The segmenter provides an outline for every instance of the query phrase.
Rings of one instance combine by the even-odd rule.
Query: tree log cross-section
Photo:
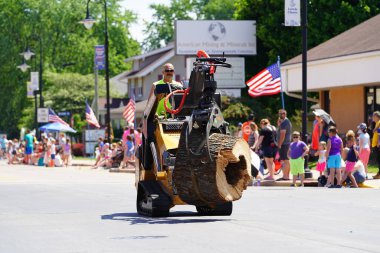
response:
[[[213,160],[206,159],[208,155],[206,143],[202,154],[198,156],[193,154],[188,150],[195,150],[205,135],[201,133],[201,130],[193,129],[191,133],[188,137],[188,144],[186,148],[185,132],[187,127],[185,123],[181,136],[177,153],[175,168],[173,176],[173,181],[181,199],[187,203],[198,206],[208,206],[213,207],[220,204],[237,200],[241,198],[243,192],[247,187],[251,177],[250,168],[250,150],[248,144],[242,139],[222,134],[214,133],[210,135],[208,148]]]

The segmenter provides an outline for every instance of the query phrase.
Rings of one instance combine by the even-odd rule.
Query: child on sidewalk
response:
[[[304,185],[304,158],[306,154],[307,154],[309,150],[307,146],[304,142],[300,140],[300,133],[296,131],[292,134],[293,138],[293,142],[290,145],[288,155],[289,158],[290,156],[290,171],[293,177],[293,184],[290,186],[296,186],[297,175],[298,176],[299,175],[301,179],[301,187],[305,186]]]
[[[51,141],[50,154],[50,158],[51,158],[49,163],[49,167],[53,167],[55,166],[54,162],[56,154],[56,150],[55,139],[52,138]]]
[[[316,168],[316,170],[320,172],[320,175],[321,177],[326,168],[326,142],[322,141],[321,141],[318,146],[318,151],[313,155],[318,156],[319,156]]]
[[[69,159],[71,155],[71,147],[70,140],[71,139],[67,138],[65,143],[63,145],[63,162],[66,167],[67,167],[69,163]]]
[[[133,139],[131,135],[128,135],[127,137],[126,148],[127,146],[126,155],[126,165],[128,168],[129,164],[128,162],[133,162],[134,160],[134,146]]]
[[[353,188],[357,188],[358,186],[356,181],[352,173],[353,173],[355,165],[358,160],[359,153],[356,148],[355,141],[355,137],[353,136],[348,136],[347,139],[347,144],[346,144],[349,149],[348,153],[347,151],[346,162],[346,167],[342,180],[343,183],[348,178],[346,177],[350,178],[352,185]]]
[[[337,132],[336,128],[332,126],[333,127],[330,127],[328,131],[329,135],[329,140],[328,138],[326,155],[327,159],[327,164],[330,171],[326,187],[332,188],[336,187],[334,185],[334,179],[336,174],[337,180],[337,184],[336,188],[341,188],[341,156],[343,149],[343,143],[341,139],[337,134]]]
[[[368,170],[368,163],[370,155],[370,137],[367,131],[367,126],[365,123],[361,123],[357,128],[358,128],[359,140],[359,157],[363,164],[365,169],[366,176],[367,178]]]

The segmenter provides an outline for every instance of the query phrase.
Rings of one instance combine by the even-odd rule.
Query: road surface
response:
[[[380,189],[346,189],[259,187],[250,187],[244,194],[242,199],[234,203],[234,211],[230,217],[198,217],[193,206],[179,206],[172,209],[170,218],[148,218],[137,215],[135,209],[135,200],[134,175],[126,173],[111,173],[102,169],[93,170],[87,167],[49,168],[18,165],[8,166],[0,160],[0,253],[33,252],[157,252],[173,253],[184,252],[317,252],[380,252]]]

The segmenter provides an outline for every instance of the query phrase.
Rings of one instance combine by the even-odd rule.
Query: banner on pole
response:
[[[34,97],[33,90],[34,92],[31,82],[28,81],[27,84],[27,96],[28,98],[32,98]]]
[[[30,79],[32,89],[35,90],[39,90],[39,72],[30,72],[31,74],[31,81]]]
[[[98,70],[104,70],[105,68],[105,50],[104,45],[98,45],[96,46],[95,47],[95,55],[94,59],[95,63],[95,68]]]
[[[300,0],[285,0],[285,26],[300,26]]]

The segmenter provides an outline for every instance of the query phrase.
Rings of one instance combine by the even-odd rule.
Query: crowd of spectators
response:
[[[120,142],[110,144],[104,142],[103,138],[100,137],[98,140],[98,144],[95,151],[96,162],[92,168],[104,167],[109,168],[115,167],[122,168],[134,168],[135,156],[135,148],[141,144],[141,129],[135,130],[133,125],[129,125],[124,127],[124,131]]]
[[[339,188],[345,185],[352,187],[358,187],[358,183],[362,183],[369,178],[368,173],[368,164],[371,150],[379,166],[379,172],[372,178],[380,180],[380,143],[379,139],[380,127],[380,112],[374,111],[370,127],[365,123],[360,123],[355,129],[339,135],[338,131],[333,120],[325,115],[320,115],[318,111],[314,111],[315,117],[312,136],[311,143],[302,142],[300,133],[292,130],[292,125],[285,110],[279,109],[278,116],[275,127],[267,117],[260,120],[260,124],[256,126],[254,115],[250,115],[247,122],[243,124],[239,123],[237,136],[246,140],[253,151],[262,158],[269,175],[264,178],[263,175],[257,175],[257,178],[268,180],[275,180],[275,165],[276,161],[280,161],[282,170],[282,177],[276,179],[279,181],[286,181],[290,180],[290,174],[293,178],[293,182],[292,186],[296,186],[296,179],[302,180],[300,186],[304,186],[305,160],[306,156],[317,159],[317,163],[315,168],[319,173],[319,181],[323,182],[324,186],[332,188]]]
[[[70,163],[72,158],[71,153],[71,144],[70,139],[65,137],[65,136],[62,132],[56,141],[53,137],[51,133],[42,135],[41,141],[37,141],[36,137],[28,129],[23,139],[21,140],[16,139],[8,140],[6,135],[2,135],[0,139],[0,147],[1,145],[0,155],[1,159],[7,159],[8,164],[22,164],[51,167],[55,167],[68,166]]]

